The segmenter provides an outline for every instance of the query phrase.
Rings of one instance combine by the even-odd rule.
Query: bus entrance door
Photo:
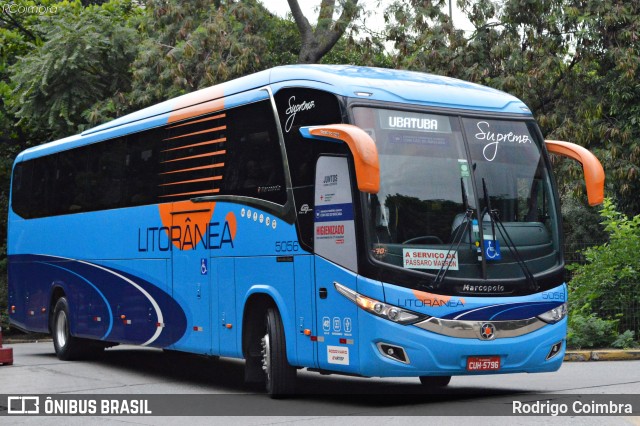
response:
[[[181,202],[172,204],[171,219],[172,223],[170,239],[173,246],[172,251],[173,296],[185,312],[187,319],[187,325],[185,335],[175,345],[173,349],[203,354],[212,354],[213,349],[214,333],[211,308],[212,302],[212,280],[216,279],[216,266],[209,254],[207,235],[207,227],[213,215],[214,203],[202,203]]]
[[[355,290],[356,282],[357,259],[352,189],[348,159],[341,156],[322,156],[317,160],[316,171],[314,220],[314,242],[316,257],[315,261],[318,350],[318,361],[320,368],[334,371],[357,372],[359,356],[356,342],[357,332],[357,306],[336,291],[335,282]]]

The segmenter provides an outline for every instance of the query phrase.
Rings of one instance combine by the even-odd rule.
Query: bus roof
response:
[[[452,78],[418,72],[346,65],[292,65],[276,67],[183,95],[143,109],[87,130],[80,134],[28,149],[19,155],[17,161],[122,135],[158,125],[160,120],[148,120],[154,117],[160,118],[187,107],[271,85],[276,89],[289,85],[322,88],[337,95],[371,100],[404,103],[425,106],[466,110],[519,114],[530,118],[531,112],[522,101],[506,93],[487,87]]]

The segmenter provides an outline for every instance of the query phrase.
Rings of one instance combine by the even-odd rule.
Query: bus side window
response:
[[[286,204],[286,186],[284,176],[284,167],[274,114],[269,101],[262,101],[251,104],[227,110],[228,143],[226,145],[226,154],[223,180],[221,194],[244,196],[261,199],[282,205]]]
[[[129,136],[127,143],[128,148],[126,154],[123,158],[123,162],[126,172],[126,186],[125,205],[134,206],[166,201],[158,198],[160,190],[161,178],[160,147],[158,143],[164,133],[163,130],[153,129],[152,130]]]
[[[52,200],[55,194],[53,192],[57,158],[56,154],[55,155],[32,160],[33,168],[32,183],[31,194],[27,195],[32,199],[29,204],[31,207],[29,217],[42,217],[52,214],[53,205]]]

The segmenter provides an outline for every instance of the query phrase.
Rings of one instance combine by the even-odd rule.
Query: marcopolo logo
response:
[[[483,323],[480,328],[480,334],[483,340],[492,340],[495,336],[495,327],[493,324],[489,323]]]
[[[0,6],[3,14],[27,14],[36,15],[53,14],[57,13],[58,8],[54,5],[50,6],[42,5],[22,5],[14,3],[0,3]]]

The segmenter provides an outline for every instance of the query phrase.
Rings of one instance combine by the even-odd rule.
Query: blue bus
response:
[[[294,393],[297,369],[371,377],[418,377],[425,386],[447,386],[452,376],[553,371],[560,367],[565,350],[567,302],[558,196],[550,168],[549,151],[582,162],[589,201],[595,205],[602,201],[604,176],[600,163],[589,151],[569,142],[545,141],[527,106],[508,94],[463,81],[421,73],[350,66],[293,65],[274,68],[185,95],[117,119],[73,136],[31,148],[18,155],[13,170],[8,225],[9,314],[12,325],[26,331],[52,333],[56,355],[63,360],[80,359],[121,343],[245,360],[245,381],[266,384],[267,393],[275,397]]]

